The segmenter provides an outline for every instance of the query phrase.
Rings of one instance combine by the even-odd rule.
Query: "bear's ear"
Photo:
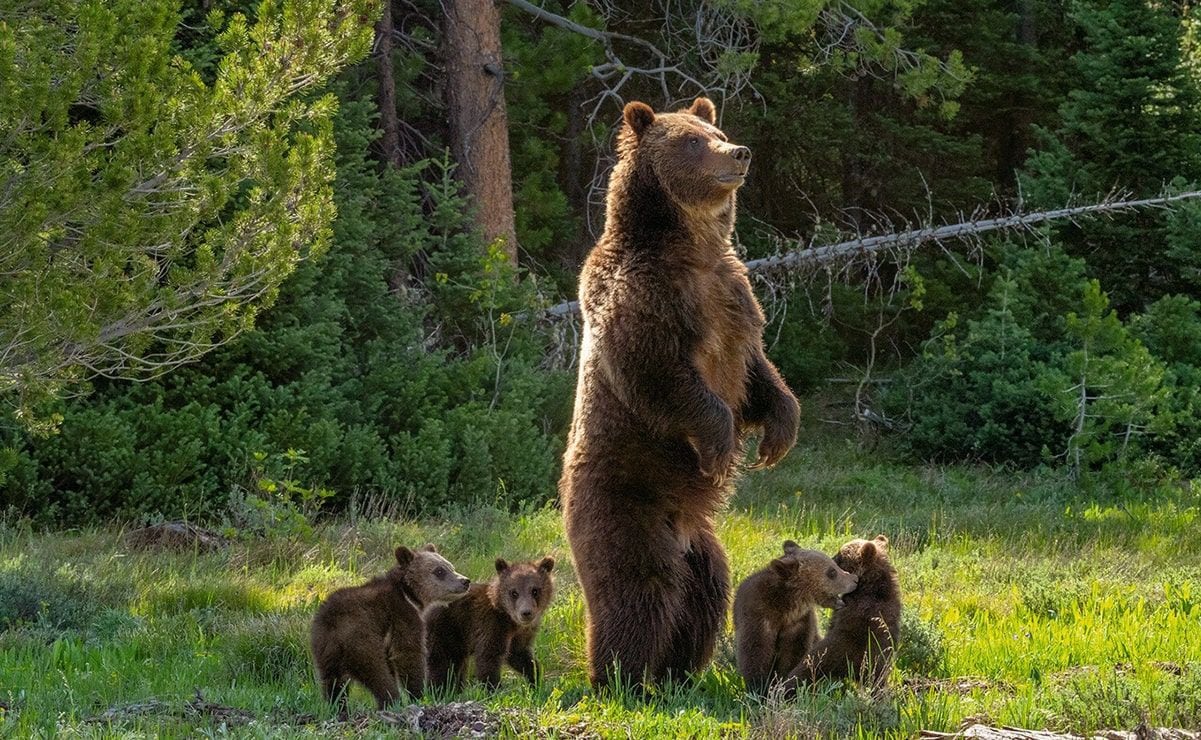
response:
[[[781,558],[777,558],[772,560],[770,565],[778,576],[785,578],[788,578],[793,572],[795,568],[795,563]]]
[[[800,549],[798,544],[791,540],[785,540],[783,543],[783,551],[785,555],[789,555],[795,553]]]
[[[553,570],[555,563],[554,558],[549,556],[542,559],[539,564],[538,569],[544,573],[549,573]]]
[[[423,547],[421,548],[423,551],[436,553],[437,551],[436,546],[432,543],[428,543]]]
[[[873,541],[879,549],[883,551],[887,551],[889,543],[887,536],[883,534],[880,534],[875,537]]]
[[[877,556],[877,548],[874,541],[868,541],[860,547],[859,558],[860,563],[865,567],[873,563]]]
[[[635,101],[627,104],[624,109],[623,113],[623,117],[626,124],[634,132],[635,136],[640,137],[650,125],[654,123],[655,119],[655,114],[652,108],[648,105],[641,102]]]
[[[698,97],[687,111],[707,122],[715,125],[717,120],[717,112],[714,104],[708,97]]]
[[[403,567],[407,567],[412,561],[414,557],[413,551],[403,545],[396,548],[395,555],[398,564]]]
[[[495,568],[498,573],[503,573],[509,569],[509,565],[505,559],[501,558],[497,558],[495,562]]]

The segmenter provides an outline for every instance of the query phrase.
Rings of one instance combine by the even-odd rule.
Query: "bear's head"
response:
[[[744,182],[749,170],[751,151],[746,147],[730,143],[727,136],[716,126],[717,114],[714,104],[708,98],[699,97],[688,107],[675,112],[657,113],[646,103],[632,102],[624,107],[624,126],[619,139],[619,166],[628,167],[640,175],[653,177],[673,201],[684,208],[718,212],[730,204],[736,191]]]
[[[838,565],[834,559],[819,551],[802,549],[793,541],[788,540],[783,543],[783,556],[772,561],[771,565],[775,572],[794,592],[808,594],[818,605],[829,608],[843,607],[843,596],[857,588],[858,576],[848,572]]]
[[[388,575],[391,579],[404,585],[423,607],[433,604],[450,602],[466,594],[470,586],[470,580],[457,572],[452,564],[439,554],[433,544],[428,544],[416,551],[403,546],[398,547],[395,552],[397,564]]]
[[[556,561],[551,557],[545,557],[541,560],[516,563],[510,563],[499,557],[495,563],[497,573],[490,586],[490,597],[494,606],[504,610],[515,623],[522,626],[529,626],[537,623],[549,604],[554,592],[554,583],[551,574]]]
[[[879,573],[891,573],[893,569],[888,557],[888,539],[885,535],[881,534],[871,540],[855,539],[843,545],[835,556],[834,561],[842,568],[858,576],[862,581]]]

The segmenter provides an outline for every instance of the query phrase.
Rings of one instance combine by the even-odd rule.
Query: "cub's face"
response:
[[[415,551],[403,546],[396,549],[397,566],[404,571],[404,579],[424,606],[452,601],[466,594],[470,586],[470,580],[456,571],[453,565],[437,552],[434,544],[429,544]]]
[[[835,562],[841,567],[852,573],[861,576],[871,570],[878,568],[886,568],[891,567],[888,560],[888,538],[882,534],[871,540],[857,539],[844,544],[834,558]]]
[[[774,561],[773,566],[779,574],[783,576],[798,589],[813,595],[815,602],[822,607],[831,608],[839,608],[844,605],[842,596],[854,590],[858,583],[858,575],[846,571],[830,557],[818,551],[801,549],[791,540],[784,542],[784,556]]]
[[[510,564],[502,558],[496,561],[497,577],[493,585],[494,602],[505,610],[515,623],[522,626],[529,626],[537,623],[546,609],[553,595],[554,585],[551,573],[555,562],[553,558],[547,557],[542,560]]]
[[[726,134],[716,126],[716,110],[709,98],[698,98],[691,106],[673,113],[656,113],[644,103],[634,102],[627,105],[624,114],[627,131],[622,156],[645,157],[656,177],[674,200],[685,206],[704,209],[721,209],[729,203],[734,193],[744,182],[749,170],[751,155],[749,148],[731,143]]]

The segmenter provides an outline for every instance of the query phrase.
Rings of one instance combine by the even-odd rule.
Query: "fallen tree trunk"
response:
[[[1108,199],[1099,203],[1026,213],[1017,212],[1005,216],[964,220],[959,223],[925,227],[889,234],[859,237],[833,244],[815,247],[809,246],[789,250],[775,256],[746,261],[747,270],[753,274],[780,272],[787,273],[866,256],[870,257],[891,250],[910,252],[927,245],[937,245],[950,241],[969,241],[989,232],[1019,231],[1050,222],[1107,215],[1149,208],[1167,208],[1179,202],[1201,199],[1201,191],[1189,191],[1150,198],[1127,200]],[[549,317],[563,317],[575,314],[579,311],[578,301],[566,301],[547,308],[543,313]]]

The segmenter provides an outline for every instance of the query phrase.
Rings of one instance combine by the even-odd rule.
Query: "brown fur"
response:
[[[501,558],[496,561],[496,574],[490,582],[474,584],[466,597],[431,612],[427,625],[429,681],[432,686],[460,688],[467,669],[468,657],[473,658],[476,678],[492,688],[499,686],[502,664],[506,662],[533,684],[538,680],[539,668],[530,650],[542,616],[554,594],[553,569],[555,559],[547,557],[542,560],[510,564]]]
[[[858,577],[843,570],[826,554],[812,550],[803,550],[790,540],[783,544],[784,556],[773,560],[769,566],[749,576],[738,588],[734,603],[734,616],[737,666],[750,690],[761,694],[799,663],[819,637],[816,607],[838,608],[843,605],[842,596],[855,588]]]
[[[758,465],[776,464],[795,443],[800,406],[764,353],[761,336],[764,318],[730,240],[735,217],[735,194],[749,167],[749,150],[732,145],[715,125],[713,103],[703,98],[677,113],[656,114],[643,103],[629,103],[619,141],[619,158],[608,185],[606,229],[583,267],[579,285],[584,329],[574,413],[560,486],[566,527],[587,608],[587,640],[591,680],[596,687],[611,680],[609,668],[617,663],[627,684],[689,673],[708,663],[728,608],[729,578],[726,557],[714,533],[714,516],[728,496],[745,432],[761,430]]]
[[[311,629],[311,646],[318,680],[325,698],[338,706],[340,715],[346,714],[346,695],[351,679],[359,681],[372,693],[381,709],[399,697],[398,681],[414,699],[422,694],[426,673],[425,629],[421,613],[427,606],[459,598],[468,591],[470,581],[456,572],[451,564],[438,554],[434,545],[429,544],[415,552],[405,547],[398,547],[395,553],[397,564],[386,573],[360,586],[340,589],[331,594],[318,609]]]
[[[848,677],[874,688],[882,687],[891,667],[900,633],[901,596],[897,575],[887,556],[888,537],[881,535],[872,540],[855,540],[845,544],[834,558],[836,564],[859,577],[858,587],[844,598],[845,606],[835,611],[826,636],[817,642],[788,678],[811,683],[822,678],[838,680]]]

